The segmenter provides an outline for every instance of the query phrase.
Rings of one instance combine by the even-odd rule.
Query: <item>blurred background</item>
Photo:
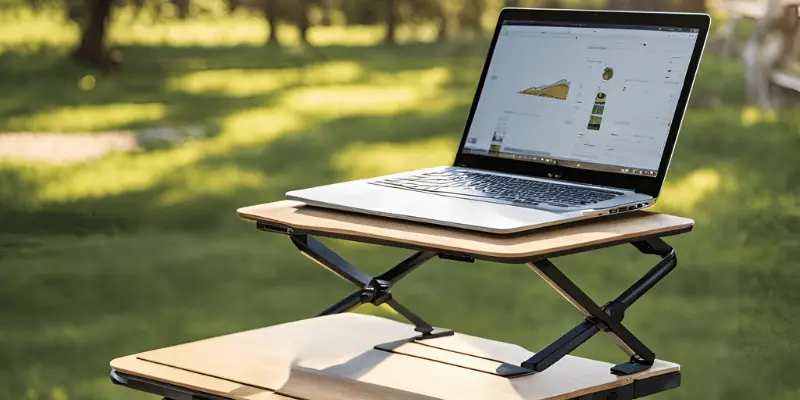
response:
[[[163,0],[0,0],[0,399],[54,400],[152,398],[110,384],[108,361],[117,356],[313,316],[351,291],[351,286],[303,258],[285,237],[261,233],[235,217],[237,207],[282,199],[287,190],[452,162],[499,10],[504,6],[663,10],[711,12],[714,28],[658,210],[692,218],[698,223],[693,233],[668,239],[680,256],[679,268],[629,311],[626,324],[662,358],[683,364],[683,387],[657,397],[665,399],[800,399],[795,361],[800,357],[800,265],[800,112],[795,110],[800,86],[800,26],[796,1],[606,0]],[[581,321],[582,316],[525,267],[483,263],[467,264],[437,260],[420,269],[395,289],[406,304],[433,324],[538,350]],[[640,277],[655,261],[629,246],[556,260],[568,274],[602,304]],[[333,241],[328,244],[371,273],[403,259],[406,251]],[[601,334],[576,354],[619,363],[626,357]],[[387,309],[364,306],[357,311],[395,318]]]

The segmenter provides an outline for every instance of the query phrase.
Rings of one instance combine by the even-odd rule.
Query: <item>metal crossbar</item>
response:
[[[343,259],[336,253],[314,238],[308,235],[290,235],[291,240],[294,244],[303,254],[337,275],[361,288],[323,311],[318,316],[322,316],[347,312],[360,305],[369,303],[378,306],[382,304],[386,304],[415,325],[415,330],[421,334],[416,340],[453,335],[453,330],[438,330],[411,311],[395,299],[391,291],[395,283],[438,254],[427,251],[418,251],[395,266],[377,277],[370,276]]]

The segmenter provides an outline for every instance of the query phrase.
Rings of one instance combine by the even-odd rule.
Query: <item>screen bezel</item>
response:
[[[487,170],[535,177],[559,179],[574,182],[628,189],[655,197],[659,194],[665,178],[681,126],[709,30],[711,21],[710,15],[702,14],[563,10],[506,8],[501,11],[470,111],[454,163],[454,166]],[[464,154],[463,151],[469,130],[472,124],[501,28],[506,21],[561,23],[569,24],[580,23],[637,26],[652,26],[699,29],[697,39],[688,70],[656,177],[649,177],[598,171],[472,154]]]

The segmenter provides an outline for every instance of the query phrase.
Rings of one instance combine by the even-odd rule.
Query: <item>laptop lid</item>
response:
[[[710,26],[710,16],[702,14],[524,9],[508,8],[501,12],[454,165],[517,174],[629,189],[657,197],[665,179]]]

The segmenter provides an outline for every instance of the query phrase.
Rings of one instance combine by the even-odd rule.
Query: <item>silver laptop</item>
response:
[[[654,205],[663,185],[710,26],[710,16],[702,14],[616,12],[522,9],[511,8],[502,10],[453,165],[288,192],[286,197],[309,205],[493,233],[510,233],[643,209]]]

